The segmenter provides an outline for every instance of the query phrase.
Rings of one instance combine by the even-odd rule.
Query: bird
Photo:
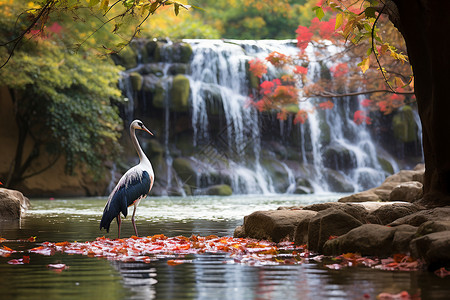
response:
[[[103,227],[108,233],[109,231],[110,225],[115,217],[118,225],[118,239],[120,239],[121,221],[121,212],[125,218],[128,212],[128,207],[134,205],[134,208],[131,220],[133,225],[136,237],[138,235],[135,220],[136,209],[141,200],[147,197],[153,186],[154,180],[154,172],[150,161],[146,156],[141,147],[136,136],[136,130],[143,130],[153,136],[152,132],[146,128],[142,121],[138,120],[134,120],[130,125],[130,136],[140,160],[139,164],[129,169],[121,178],[109,196],[103,212],[102,218],[100,224],[100,231]]]

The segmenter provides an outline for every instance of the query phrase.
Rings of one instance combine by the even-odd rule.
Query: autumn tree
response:
[[[450,103],[446,84],[450,79],[450,59],[447,54],[450,44],[447,33],[450,28],[450,20],[447,15],[450,5],[449,1],[415,0],[404,0],[356,1],[330,1],[323,3],[342,13],[347,22],[352,22],[353,33],[359,34],[365,39],[369,39],[372,45],[376,38],[373,33],[376,28],[376,23],[381,15],[386,14],[404,38],[407,50],[408,58],[414,74],[414,89],[423,131],[423,148],[426,168],[424,178],[424,195],[421,203],[427,206],[442,206],[450,204],[450,143],[447,137],[447,131],[450,127],[450,119],[447,115],[450,111]],[[345,4],[354,3],[365,9],[362,13],[355,13],[348,10]],[[369,52],[378,55],[378,49],[371,47]],[[364,24],[369,24],[365,29]]]
[[[450,119],[447,115],[450,111],[450,102],[448,98],[446,84],[450,79],[450,59],[447,53],[450,42],[446,37],[450,24],[450,19],[445,15],[450,7],[450,2],[425,0],[368,0],[352,1],[328,0],[319,2],[314,9],[318,17],[323,17],[328,7],[335,13],[335,19],[330,21],[346,41],[358,45],[363,45],[366,52],[359,61],[358,65],[363,73],[369,72],[380,76],[384,86],[374,87],[384,93],[391,93],[390,100],[383,97],[373,98],[379,110],[389,111],[404,101],[405,94],[409,94],[412,90],[404,90],[413,88],[423,129],[423,147],[426,169],[424,177],[424,195],[421,203],[429,207],[448,205],[450,201],[450,143],[446,135],[450,125]],[[405,42],[405,53],[382,38],[383,18],[387,18],[399,31]],[[391,72],[392,65],[383,61],[385,53],[398,61],[408,62],[412,68],[413,76],[404,68],[399,72]],[[299,47],[304,49],[314,34],[307,28],[300,27],[297,31]],[[309,91],[313,95],[338,97],[339,93],[325,91],[319,84]],[[349,76],[349,68],[337,65],[332,73],[344,73]],[[355,121],[361,122],[368,121],[362,111],[355,115]],[[305,112],[299,112],[296,119],[301,122],[308,116]],[[260,107],[269,102],[260,102],[264,97],[255,103]],[[299,74],[306,71],[298,66]],[[255,61],[254,68],[262,70]]]
[[[120,147],[118,142],[122,126],[117,107],[111,104],[121,102],[121,93],[117,86],[120,68],[115,66],[111,61],[99,59],[92,51],[82,51],[75,53],[69,47],[70,36],[77,33],[80,28],[76,26],[68,26],[65,18],[54,18],[46,24],[45,31],[38,27],[26,32],[19,48],[15,49],[14,56],[0,71],[0,85],[7,88],[12,102],[14,115],[18,130],[18,135],[15,155],[8,174],[1,174],[3,185],[10,187],[15,186],[25,179],[41,173],[52,166],[60,158],[65,157],[67,173],[72,174],[77,167],[84,166],[95,174],[100,174],[105,170],[104,161],[117,157]],[[25,9],[19,1],[8,1],[11,5],[3,3],[0,21],[0,35],[7,38],[20,35],[28,22],[27,16],[16,18]],[[36,167],[35,160],[40,157],[47,157],[47,163]],[[9,55],[8,49],[1,48],[1,57],[6,60]],[[25,151],[26,140],[31,146],[30,151]]]

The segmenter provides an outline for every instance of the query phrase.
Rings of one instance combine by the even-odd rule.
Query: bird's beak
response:
[[[151,135],[153,136],[154,134],[148,129],[144,126],[143,129]]]

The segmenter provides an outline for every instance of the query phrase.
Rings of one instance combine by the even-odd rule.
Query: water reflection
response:
[[[405,290],[412,294],[420,292],[423,299],[448,299],[450,294],[450,278],[441,279],[428,272],[385,272],[371,269],[351,268],[344,270],[329,270],[316,263],[307,263],[300,265],[267,265],[255,266],[239,264],[226,254],[206,254],[184,257],[192,262],[174,266],[169,265],[166,258],[153,261],[149,264],[117,262],[83,256],[59,254],[52,256],[30,254],[30,265],[10,265],[6,262],[13,258],[21,258],[26,252],[7,257],[0,257],[0,283],[1,299],[106,299],[110,300],[119,299],[375,299],[380,292],[398,293]],[[33,208],[22,222],[0,223],[0,236],[10,240],[25,239],[31,236],[37,236],[36,243],[8,242],[7,246],[24,252],[44,241],[88,241],[106,233],[98,229],[99,221],[105,200],[88,198],[76,200],[32,201]],[[203,214],[203,218],[163,218],[154,216],[167,211],[175,217],[177,210],[193,211],[189,200],[185,203],[183,198],[170,200],[164,199],[156,200],[160,206],[157,214],[148,210],[155,204],[144,205],[141,215],[137,217],[137,227],[142,234],[151,235],[163,233],[170,236],[199,234],[204,235],[214,234],[221,236],[232,235],[234,228],[242,223],[242,215],[246,213],[248,206],[257,207],[259,200],[264,208],[276,209],[284,200],[286,205],[300,205],[305,198],[273,199],[233,199],[227,207],[224,198],[211,198],[197,200],[195,205],[205,204],[216,211],[207,213],[204,209],[195,216]],[[64,263],[70,268],[58,274],[45,267],[53,263]],[[123,236],[129,236],[134,233],[130,221],[123,228]],[[116,238],[117,232],[112,228],[107,237]]]
[[[131,262],[127,263],[118,261],[111,261],[112,266],[121,273],[123,286],[130,289],[132,296],[129,297],[129,299],[155,299],[156,293],[154,286],[158,281],[154,278],[157,277],[156,269],[150,264]]]

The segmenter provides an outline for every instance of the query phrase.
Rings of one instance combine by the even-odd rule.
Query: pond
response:
[[[393,272],[357,267],[340,270],[328,270],[322,263],[311,261],[296,265],[263,265],[255,266],[230,262],[228,254],[217,253],[192,255],[189,263],[172,266],[163,259],[146,263],[125,263],[78,255],[57,254],[49,256],[26,252],[13,254],[9,257],[0,257],[0,287],[1,299],[202,299],[372,299],[382,292],[420,294],[422,299],[448,299],[450,294],[450,278],[440,278],[430,272],[423,271],[409,272]],[[136,225],[141,236],[161,234],[171,237],[181,235],[189,237],[193,234],[204,236],[212,234],[220,236],[232,236],[235,227],[242,224],[244,216],[258,210],[275,209],[280,206],[306,205],[314,203],[335,201],[343,195],[329,194],[325,195],[297,196],[291,195],[212,197],[208,196],[194,197],[151,197],[141,202],[136,214]],[[106,198],[83,198],[79,199],[31,199],[32,207],[21,222],[0,222],[0,236],[8,240],[23,240],[36,235],[36,242],[5,241],[2,245],[22,252],[37,246],[43,242],[88,241],[104,235],[109,238],[117,238],[117,227],[114,220],[110,233],[99,230],[99,223]],[[129,216],[122,224],[122,237],[129,237],[134,233]],[[30,255],[30,264],[14,265],[6,263],[13,258],[19,258],[25,255]],[[60,272],[48,269],[46,265],[62,263],[70,267]]]

